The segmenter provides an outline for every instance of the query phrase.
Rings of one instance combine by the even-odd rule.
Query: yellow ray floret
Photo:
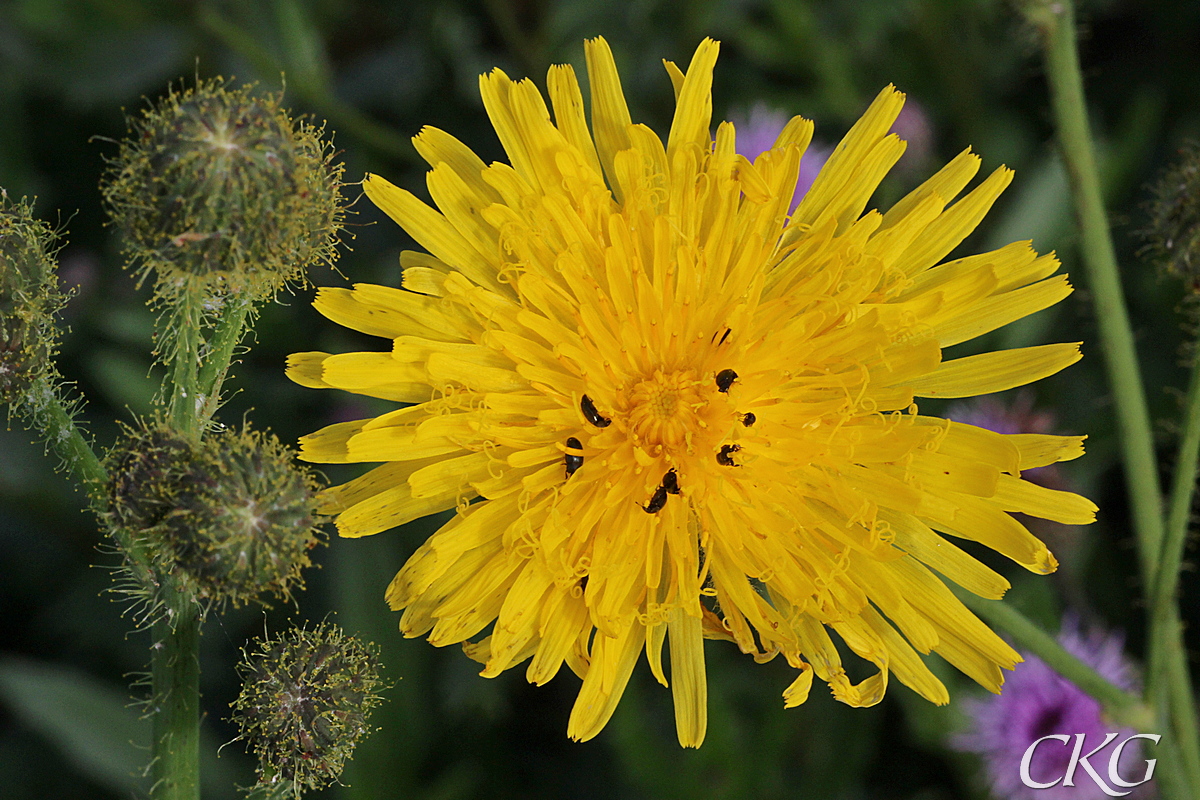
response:
[[[344,537],[370,535],[429,513],[456,508],[456,514],[408,560],[386,592],[404,634],[461,644],[489,677],[528,660],[528,680],[544,684],[565,665],[583,681],[567,730],[576,740],[594,737],[609,720],[643,651],[655,677],[673,691],[679,742],[699,747],[706,729],[705,639],[725,640],[761,662],[781,654],[799,674],[783,693],[785,706],[803,703],[817,677],[844,703],[862,707],[880,702],[891,675],[936,704],[949,697],[922,657],[935,652],[993,692],[1020,657],[958,601],[944,579],[986,598],[1000,598],[1010,583],[953,543],[962,538],[990,547],[1037,574],[1054,570],[1056,559],[1013,513],[1077,524],[1092,522],[1097,508],[1085,498],[1031,484],[1021,471],[1079,457],[1084,437],[998,433],[919,414],[914,398],[975,396],[1020,386],[1058,372],[1080,358],[1079,344],[1052,344],[948,359],[942,351],[1055,304],[1072,291],[1052,255],[1038,256],[1026,242],[946,262],[1013,178],[1001,167],[963,196],[981,163],[968,149],[886,213],[865,207],[905,145],[890,131],[905,96],[886,87],[840,144],[793,215],[787,211],[813,124],[796,117],[754,162],[738,155],[733,125],[713,126],[711,89],[718,44],[705,39],[685,72],[666,61],[678,105],[666,142],[631,120],[609,46],[598,38],[587,43],[591,124],[573,69],[556,65],[548,75],[549,107],[529,80],[514,81],[498,70],[480,78],[483,103],[510,161],[487,165],[451,135],[427,127],[413,141],[431,167],[427,185],[436,208],[375,175],[362,182],[367,196],[429,252],[404,252],[402,289],[366,285],[318,291],[316,309],[336,323],[391,341],[372,353],[297,353],[287,363],[293,381],[411,404],[373,419],[334,424],[301,439],[301,458],[328,463],[382,463],[322,498]],[[852,656],[875,667],[855,685],[843,665]]]

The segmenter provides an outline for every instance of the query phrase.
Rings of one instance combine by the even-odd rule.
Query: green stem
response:
[[[198,375],[198,390],[203,401],[200,413],[202,423],[209,421],[219,406],[221,389],[231,363],[234,350],[242,338],[247,319],[253,307],[253,301],[247,298],[230,298],[210,339],[207,353]]]
[[[200,433],[198,414],[198,360],[201,342],[203,289],[199,284],[186,286],[174,301],[166,321],[166,330],[159,335],[164,339],[168,364],[167,402],[172,423],[179,432],[198,440]]]
[[[199,668],[198,655],[200,620],[198,608],[190,597],[167,598],[169,611],[153,625],[154,644],[152,660],[153,736],[152,783],[151,797],[155,800],[199,800]],[[163,586],[164,593],[172,590],[169,586]]]
[[[58,376],[49,374],[34,378],[27,392],[25,408],[33,425],[86,492],[91,509],[99,518],[107,509],[108,499],[106,493],[107,476],[106,470],[76,423],[72,411],[64,401],[62,393],[56,385]],[[142,586],[152,586],[155,582],[150,568],[151,560],[145,546],[126,530],[117,527],[113,532],[134,576]]]
[[[1146,732],[1155,732],[1155,717],[1138,696],[1111,683],[1090,666],[1068,651],[1055,639],[1013,607],[1001,601],[987,600],[958,587],[950,585],[956,596],[972,611],[991,625],[1008,633],[1019,647],[1035,655],[1054,670],[1101,703],[1109,717],[1118,723]]]
[[[1182,633],[1177,611],[1172,610],[1173,627],[1164,631],[1164,635],[1172,638],[1174,645],[1166,662],[1167,677],[1165,694],[1169,697],[1172,727],[1179,745],[1183,768],[1187,775],[1188,782],[1192,789],[1183,796],[1194,798],[1200,789],[1200,747],[1197,736],[1196,708],[1187,660],[1181,641]]]
[[[1194,361],[1184,412],[1183,425],[1167,514],[1166,533],[1151,600],[1147,696],[1163,715],[1170,708],[1174,732],[1179,741],[1188,774],[1200,785],[1200,735],[1178,607],[1178,587],[1198,472],[1200,453],[1200,358]]]
[[[1047,72],[1062,155],[1069,179],[1081,232],[1080,245],[1095,303],[1095,313],[1108,375],[1114,394],[1127,483],[1141,559],[1142,578],[1146,587],[1153,585],[1163,539],[1162,496],[1155,459],[1150,420],[1128,314],[1123,296],[1117,260],[1103,203],[1092,142],[1089,131],[1075,33],[1074,6],[1070,0],[1042,5],[1032,17],[1043,29]]]
[[[152,768],[152,800],[199,800],[199,640],[201,609],[191,592],[171,576],[160,571],[156,592],[162,610],[153,627],[154,642],[151,668],[153,715]],[[198,364],[205,289],[201,282],[186,285],[173,300],[164,322],[166,328],[160,334],[160,347],[164,348],[168,367],[168,378],[164,388],[172,424],[181,433],[199,442],[201,434]]]
[[[1178,577],[1163,575],[1166,568],[1177,574],[1179,566],[1171,547],[1181,553],[1182,542],[1168,543],[1162,516],[1162,496],[1155,460],[1150,422],[1112,239],[1104,209],[1088,123],[1076,39],[1073,1],[1039,4],[1028,16],[1043,29],[1046,65],[1061,147],[1081,227],[1081,251],[1089,272],[1109,378],[1114,391],[1128,487],[1140,553],[1141,574],[1151,600],[1150,672],[1146,693],[1152,705],[1161,715],[1168,709],[1187,781],[1193,787],[1200,787],[1200,747],[1174,595]],[[1174,536],[1184,536],[1194,474],[1177,476],[1171,511],[1173,523],[1178,505],[1184,506]],[[1182,451],[1179,470],[1191,474],[1195,467],[1195,454],[1184,464]],[[1177,488],[1186,476],[1189,485],[1184,491]],[[1186,439],[1180,447],[1193,446]]]
[[[32,381],[25,395],[26,405],[33,426],[41,433],[48,445],[60,458],[63,464],[85,488],[93,507],[101,504],[106,477],[104,468],[76,424],[73,415],[67,408],[51,375],[40,375]]]

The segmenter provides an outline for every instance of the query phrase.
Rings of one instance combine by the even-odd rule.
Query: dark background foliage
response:
[[[714,93],[718,117],[745,113],[755,101],[817,120],[817,140],[832,145],[884,84],[896,83],[920,109],[927,128],[875,199],[884,206],[968,144],[983,156],[985,173],[1004,162],[1018,170],[1015,183],[968,245],[973,251],[1031,237],[1039,251],[1057,250],[1078,289],[1067,301],[971,347],[1084,340],[1086,360],[1036,387],[1036,408],[1055,414],[1055,433],[1089,433],[1089,454],[1064,470],[1070,484],[1101,504],[1100,522],[1084,530],[1043,529],[1064,566],[1052,579],[1037,579],[1005,564],[1014,601],[1053,630],[1066,606],[1127,633],[1131,654],[1142,651],[1142,616],[1113,421],[1060,159],[1053,149],[1047,97],[1035,41],[1012,6],[997,0],[731,0],[623,0],[503,0],[388,3],[377,0],[283,0],[163,2],[128,0],[10,0],[0,5],[0,183],[12,196],[37,196],[36,213],[69,232],[61,257],[61,280],[76,293],[66,309],[62,370],[88,402],[83,418],[100,446],[113,442],[117,422],[149,410],[159,371],[151,367],[153,317],[105,222],[97,183],[125,128],[124,118],[174,86],[217,74],[286,90],[285,105],[328,123],[352,181],[371,170],[422,194],[424,169],[407,139],[426,123],[449,130],[489,160],[503,156],[478,99],[476,75],[495,66],[543,85],[548,64],[569,61],[583,74],[582,39],[604,34],[614,49],[634,118],[666,133],[673,105],[661,57],[684,64],[705,35],[723,40]],[[676,744],[668,694],[639,669],[611,724],[593,743],[571,744],[564,731],[578,681],[565,673],[541,689],[526,685],[520,668],[488,682],[460,651],[401,639],[381,597],[388,579],[439,521],[425,520],[366,540],[332,540],[296,604],[210,616],[203,638],[206,797],[225,798],[252,780],[252,765],[237,742],[215,753],[234,734],[225,719],[237,690],[234,664],[247,637],[301,620],[333,619],[381,645],[390,691],[373,720],[380,726],[329,797],[422,798],[982,798],[976,760],[948,749],[947,737],[963,723],[961,707],[933,708],[897,684],[874,710],[848,710],[818,688],[804,708],[784,712],[779,694],[791,679],[783,664],[756,665],[721,643],[709,643],[710,719],[708,740],[698,753]],[[120,599],[107,591],[116,558],[53,460],[16,422],[0,436],[0,789],[5,798],[128,797],[145,793],[137,772],[147,739],[128,685],[148,663],[149,634],[132,633]],[[1150,182],[1185,140],[1200,137],[1200,7],[1190,0],[1097,0],[1081,7],[1083,61],[1105,184],[1166,472],[1183,373],[1181,286],[1138,258]],[[373,349],[379,346],[319,318],[305,289],[268,306],[228,387],[236,392],[218,417],[272,428],[286,442],[329,422],[379,410],[362,399],[302,389],[283,378],[283,358],[292,351]],[[397,281],[405,235],[364,200],[355,202],[339,270],[309,275],[315,285]],[[981,690],[938,664],[956,700]],[[1196,580],[1184,576],[1190,618],[1196,619]],[[335,482],[353,471],[328,469]]]

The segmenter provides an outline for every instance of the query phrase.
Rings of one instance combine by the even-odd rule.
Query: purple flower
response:
[[[736,132],[737,152],[752,162],[762,153],[774,147],[777,138],[792,116],[787,113],[759,103],[752,107],[747,116],[732,114],[731,118]],[[832,150],[814,142],[808,147],[801,160],[797,185],[789,209],[790,214],[809,190]]]
[[[1085,734],[1083,755],[1100,745],[1111,731],[1119,736],[1088,760],[1107,783],[1110,758],[1118,745],[1136,732],[1105,720],[1098,702],[1037,658],[1025,653],[1025,661],[1017,666],[998,696],[963,702],[972,720],[971,729],[952,740],[954,748],[978,753],[983,757],[993,796],[1007,800],[1090,800],[1108,797],[1081,765],[1076,768],[1072,787],[1064,782],[1078,734]],[[1091,666],[1110,682],[1129,691],[1135,691],[1137,682],[1131,664],[1123,655],[1123,638],[1098,629],[1082,630],[1078,620],[1068,615],[1058,638],[1065,649]],[[1146,769],[1137,740],[1123,749],[1117,771],[1124,780],[1132,782],[1142,779]],[[1033,788],[1022,782],[1022,760],[1032,743],[1048,735],[1069,735],[1066,745],[1059,740],[1044,741],[1034,749],[1027,775],[1038,784],[1058,783],[1048,788]],[[1128,796],[1144,795],[1145,787]]]

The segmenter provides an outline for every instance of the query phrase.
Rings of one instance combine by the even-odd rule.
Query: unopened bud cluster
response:
[[[288,787],[297,796],[304,790],[323,788],[337,779],[359,741],[372,731],[368,724],[369,713],[379,702],[378,654],[374,645],[343,634],[336,625],[322,622],[313,631],[296,628],[277,637],[259,640],[238,668],[245,686],[233,705],[234,721],[258,758],[260,784]]]
[[[323,131],[292,119],[279,104],[279,96],[255,94],[253,87],[231,88],[219,81],[200,81],[194,88],[174,92],[130,123],[130,131],[111,167],[103,193],[113,220],[123,235],[129,262],[145,274],[156,273],[158,296],[170,298],[186,287],[199,284],[214,292],[240,292],[261,299],[289,283],[302,279],[306,269],[318,262],[332,262],[344,209],[339,190],[342,166],[333,164],[329,147],[320,139]]]
[[[309,552],[321,539],[314,508],[315,478],[295,465],[292,453],[271,435],[248,430],[215,433],[196,445],[160,423],[128,430],[123,442],[109,455],[109,522],[131,533],[152,553],[160,572],[180,579],[184,588],[201,601],[238,606],[254,600],[265,601],[267,594],[287,599],[295,587],[302,586],[301,570],[310,564]]]
[[[57,333],[53,317],[65,301],[59,287],[53,259],[57,238],[49,225],[34,218],[29,202],[13,202],[0,189],[0,403],[20,406],[35,378],[53,373],[52,359],[57,348]]]
[[[1151,254],[1163,263],[1169,271],[1184,278],[1193,294],[1200,291],[1200,144],[1193,142],[1181,148],[1179,156],[1164,173],[1154,187],[1154,198],[1149,207],[1149,224],[1144,233]]]

